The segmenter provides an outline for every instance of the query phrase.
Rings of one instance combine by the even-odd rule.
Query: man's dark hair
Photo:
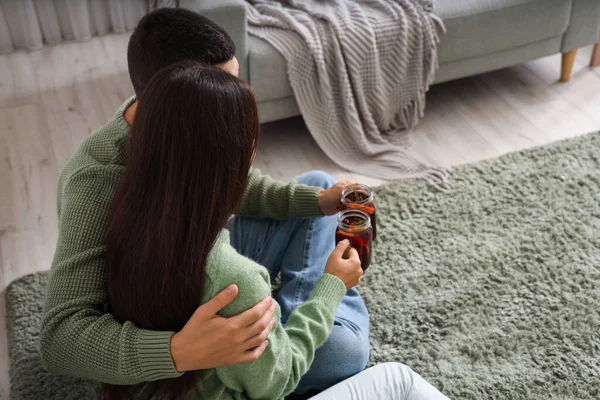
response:
[[[153,11],[142,18],[131,35],[128,45],[127,53],[129,74],[136,96],[140,97],[146,85],[155,73],[165,67],[181,61],[195,61],[209,65],[224,63],[232,59],[235,53],[235,45],[228,33],[218,25],[202,15],[186,9],[172,8],[164,8]]]

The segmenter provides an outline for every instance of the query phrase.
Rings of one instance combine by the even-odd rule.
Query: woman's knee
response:
[[[337,180],[327,173],[323,171],[315,170],[304,173],[296,178],[298,183],[305,184],[311,186],[321,187],[326,189],[336,184]]]
[[[366,366],[368,362],[370,354],[370,347],[368,338],[364,338],[360,332],[347,326],[339,325],[335,324],[330,336],[318,352],[320,357],[319,364],[326,366],[336,365],[331,370],[337,372],[336,380],[340,380],[361,372]]]
[[[370,355],[370,346],[368,338],[363,337],[361,333],[354,330],[346,329],[343,335],[338,335],[339,340],[337,344],[339,354],[343,354],[345,369],[345,375],[350,376],[362,371],[367,365]]]

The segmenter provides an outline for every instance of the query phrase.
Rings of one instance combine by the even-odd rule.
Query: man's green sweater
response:
[[[91,379],[113,384],[131,384],[180,376],[172,361],[169,345],[173,332],[160,332],[141,329],[130,322],[121,324],[106,312],[108,300],[106,277],[105,237],[113,194],[124,168],[130,128],[122,114],[135,101],[132,97],[122,105],[113,120],[85,140],[69,161],[60,176],[57,197],[59,221],[59,237],[50,276],[41,330],[41,352],[44,363],[51,372]],[[204,399],[252,398],[277,399],[292,391],[311,364],[316,348],[326,340],[333,325],[334,313],[346,290],[342,281],[326,273],[318,281],[310,298],[292,312],[284,329],[279,321],[270,333],[265,353],[255,362],[205,371],[202,387]],[[223,229],[207,260],[207,283],[201,303],[206,302],[233,282],[239,287],[238,297],[219,314],[226,318],[249,309],[270,293],[269,274],[265,268],[240,255],[229,245],[229,233]],[[316,195],[322,189],[294,183],[282,184],[255,170],[250,172],[248,185],[236,214],[262,218],[280,218],[320,216]],[[281,317],[278,307],[276,321]]]

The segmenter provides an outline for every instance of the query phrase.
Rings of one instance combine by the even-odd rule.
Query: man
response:
[[[237,288],[233,285],[197,310],[180,332],[159,332],[140,329],[129,322],[120,325],[106,309],[108,301],[104,236],[84,229],[81,225],[73,222],[84,217],[99,222],[105,233],[114,187],[101,180],[105,173],[120,174],[124,166],[126,143],[98,143],[111,135],[125,137],[135,119],[136,102],[133,97],[124,104],[113,120],[85,140],[69,161],[61,174],[58,191],[59,237],[50,277],[41,333],[41,352],[44,363],[51,372],[96,379],[113,384],[131,384],[180,376],[185,371],[213,368],[256,360],[264,350],[274,309],[270,297],[244,313],[229,319],[218,317],[217,312],[231,302],[237,294]],[[285,284],[275,298],[281,306],[283,323],[291,310],[309,296],[315,281],[322,273],[329,252],[321,252],[321,247],[333,238],[337,208],[345,182],[336,183],[325,173],[309,173],[288,184],[278,182],[253,170],[236,217],[230,221],[232,244],[237,251],[267,267],[273,277],[281,272]],[[206,18],[185,9],[161,9],[147,15],[139,23],[130,39],[127,56],[130,77],[137,97],[142,93],[147,82],[161,68],[182,60],[192,60],[214,65],[237,77],[238,68],[233,41],[224,30]],[[300,393],[323,389],[363,369],[368,359],[368,313],[357,291],[353,288],[338,307],[335,324],[329,339],[317,352],[313,365],[296,390]],[[284,193],[289,200],[284,209],[273,210],[269,202],[272,197]],[[279,222],[272,219],[282,215],[288,218]],[[90,213],[90,203],[96,211]]]

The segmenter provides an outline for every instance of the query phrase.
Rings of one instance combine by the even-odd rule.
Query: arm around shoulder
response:
[[[219,368],[216,371],[218,378],[231,390],[244,393],[250,398],[280,398],[292,392],[308,369],[314,358],[315,351],[328,337],[333,325],[335,310],[346,292],[345,285],[335,276],[325,274],[318,281],[310,298],[292,312],[285,327],[281,323],[279,305],[275,317],[276,323],[268,338],[269,343],[264,353],[255,362]],[[271,292],[267,270],[240,256],[239,260],[232,264],[247,263],[238,275],[230,277],[239,287],[238,297],[230,306],[223,310],[226,316],[235,315],[247,310]],[[250,275],[255,279],[247,279]]]
[[[151,380],[175,377],[180,375],[176,370],[171,359],[169,345],[172,332],[155,332],[140,329],[130,323],[121,324],[105,311],[108,300],[105,272],[106,266],[104,241],[113,194],[119,179],[119,170],[102,166],[95,166],[79,170],[65,179],[59,190],[59,235],[54,259],[49,279],[42,321],[40,350],[44,364],[50,372],[96,380],[113,384],[133,384]]]

